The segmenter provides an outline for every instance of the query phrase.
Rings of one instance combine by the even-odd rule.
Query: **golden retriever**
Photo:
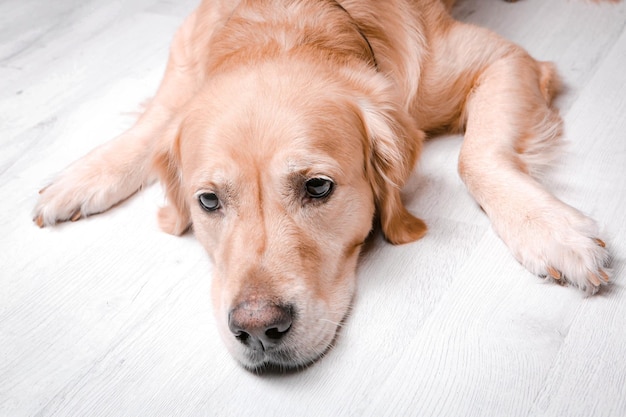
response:
[[[418,158],[425,135],[446,131],[465,132],[458,167],[461,177],[517,260],[533,273],[593,292],[609,280],[608,253],[593,220],[549,194],[531,175],[553,158],[563,123],[550,102],[560,86],[552,64],[534,60],[525,50],[485,29],[455,21],[448,13],[449,0],[205,0],[185,21],[174,37],[166,73],[158,92],[134,127],[65,169],[41,194],[35,209],[35,222],[41,227],[107,210],[159,176],[169,203],[158,212],[161,229],[176,236],[191,228],[215,264],[212,299],[221,335],[231,353],[248,369],[272,365],[299,367],[317,359],[328,348],[351,303],[355,287],[355,269],[361,248],[376,217],[387,240],[395,245],[415,241],[424,235],[427,226],[404,207],[399,193]]]

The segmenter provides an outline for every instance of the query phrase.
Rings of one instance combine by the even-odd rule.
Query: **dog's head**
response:
[[[213,78],[186,110],[177,137],[156,149],[155,164],[165,185],[170,205],[160,211],[161,228],[177,235],[190,226],[215,263],[212,286],[213,304],[221,335],[232,354],[246,367],[255,368],[268,364],[294,368],[315,360],[329,347],[350,305],[355,289],[355,271],[360,249],[370,232],[373,219],[377,213],[385,237],[394,244],[416,240],[426,232],[424,223],[407,212],[400,199],[400,188],[411,171],[420,150],[422,135],[392,96],[385,79],[372,71],[365,75],[343,70],[336,71],[310,62],[276,62],[230,71]]]

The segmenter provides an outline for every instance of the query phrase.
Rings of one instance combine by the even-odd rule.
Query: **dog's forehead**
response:
[[[237,170],[249,170],[277,172],[304,171],[308,169],[338,166],[349,170],[351,165],[362,166],[364,133],[362,122],[352,107],[339,99],[335,100],[321,94],[318,99],[305,98],[300,102],[294,103],[294,99],[284,100],[279,94],[259,94],[234,97],[228,104],[224,103],[217,112],[211,103],[196,110],[187,122],[183,134],[183,165],[192,165],[202,170],[211,165],[218,167],[220,171]]]

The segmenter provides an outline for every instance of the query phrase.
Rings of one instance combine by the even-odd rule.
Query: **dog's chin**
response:
[[[300,371],[312,365],[322,358],[332,347],[332,343],[329,343],[314,352],[302,352],[293,348],[286,348],[267,351],[258,351],[250,349],[240,351],[233,355],[238,362],[246,369],[257,374],[288,373]]]
[[[313,346],[308,345],[305,347],[289,344],[267,350],[258,350],[241,346],[228,346],[231,354],[245,369],[258,374],[280,374],[297,372],[307,368],[321,359],[331,349],[338,335],[338,327],[334,327],[333,332],[329,332],[321,336],[318,342]]]
[[[247,352],[244,354],[245,358],[238,358],[241,365],[249,371],[259,374],[278,374],[298,372],[308,367],[316,362],[323,356],[324,352],[316,356],[302,357],[296,353],[288,350],[283,351],[269,352]],[[330,349],[329,345],[326,350]]]

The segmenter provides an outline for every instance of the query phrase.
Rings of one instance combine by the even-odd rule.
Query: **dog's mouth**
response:
[[[266,373],[291,372],[300,370],[315,362],[319,358],[314,358],[304,362],[297,359],[299,355],[292,349],[286,347],[281,349],[274,349],[266,351],[261,351],[248,348],[244,354],[246,360],[242,362],[243,366],[249,370],[258,373]]]
[[[237,347],[232,352],[244,368],[259,374],[270,373],[286,373],[300,371],[310,366],[325,356],[335,343],[341,325],[325,319],[319,320],[322,325],[317,327],[299,318],[292,321],[284,327],[277,327],[268,329],[262,334],[243,331],[239,331],[231,325],[230,329],[231,347]]]
[[[315,363],[323,357],[332,347],[332,342],[313,355],[300,353],[297,348],[286,347],[264,351],[260,351],[251,349],[247,349],[244,354],[245,360],[241,361],[242,365],[250,371],[259,374],[289,373],[302,371]]]

